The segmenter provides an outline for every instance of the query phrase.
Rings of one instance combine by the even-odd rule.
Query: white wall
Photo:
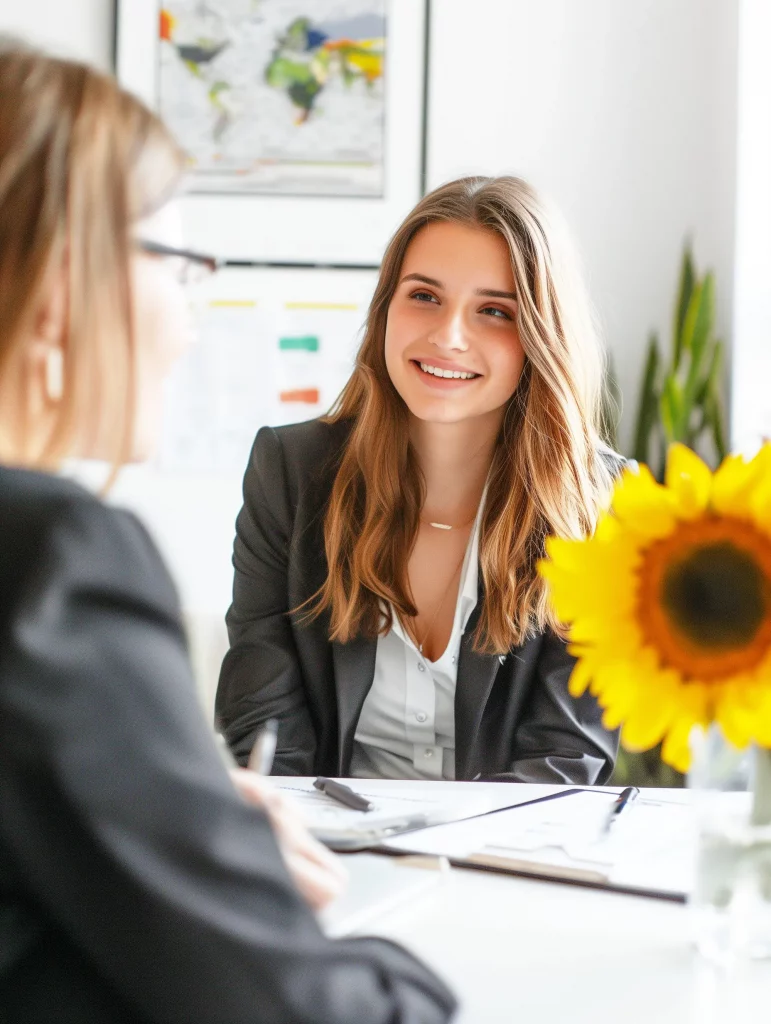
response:
[[[737,214],[734,322],[732,436],[735,446],[751,452],[762,437],[771,438],[771,257],[771,62],[768,55],[771,38],[771,4],[766,0],[741,0],[737,170]]]
[[[640,366],[649,329],[658,327],[667,339],[683,238],[692,235],[699,264],[717,270],[720,331],[730,338],[733,273],[736,139],[738,0],[471,0],[432,0],[428,186],[463,173],[518,173],[554,197],[571,225],[584,257],[590,287],[627,397],[624,435],[628,437],[635,411]],[[226,552],[233,533],[233,514],[238,502],[238,481],[182,481],[157,476],[148,486],[147,470],[128,474],[116,491],[140,512],[156,534],[179,579],[187,608],[220,624],[210,637],[200,630],[198,660],[206,688],[211,687],[222,641],[221,614],[227,601],[230,573]],[[0,31],[11,30],[58,51],[108,67],[111,53],[112,0],[0,0]],[[741,0],[762,6],[769,0]]]
[[[628,436],[635,411],[641,361],[648,331],[657,327],[667,339],[683,238],[693,236],[698,263],[717,271],[719,331],[730,341],[732,316],[737,92],[738,0],[473,0],[432,0],[428,186],[466,172],[522,174],[553,197],[564,212],[581,249],[590,286],[626,398],[624,436]],[[13,31],[63,52],[106,66],[110,64],[113,0],[0,0],[0,30]],[[741,0],[762,9],[768,0]]]
[[[90,62],[103,69],[110,69],[112,48],[113,0],[0,0],[0,32],[11,33],[50,50],[56,54]]]
[[[551,196],[564,212],[582,252],[589,283],[626,396],[625,436],[635,415],[640,368],[648,331],[657,327],[668,339],[682,240],[692,234],[699,265],[713,267],[717,273],[719,328],[728,338],[731,319],[735,168],[737,0],[473,0],[434,0],[431,55],[428,182],[431,187],[462,173],[519,173]]]

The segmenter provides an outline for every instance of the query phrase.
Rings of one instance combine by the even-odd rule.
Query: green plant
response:
[[[645,361],[637,420],[634,433],[632,458],[647,464],[660,481],[663,477],[667,446],[678,440],[694,449],[706,440],[712,445],[717,462],[726,455],[726,447],[722,398],[723,344],[714,337],[715,313],[715,285],[712,271],[699,277],[695,268],[691,247],[687,243],[683,254],[674,314],[672,348],[669,365],[665,366],[657,332],[651,332]],[[660,760],[660,746],[640,754],[620,750],[612,781],[615,785],[662,786],[682,786],[684,777]]]
[[[691,249],[687,243],[683,255],[674,317],[672,352],[669,366],[665,368],[657,333],[651,332],[646,358],[632,455],[637,461],[647,463],[658,479],[662,478],[667,447],[675,440],[695,449],[705,437],[709,438],[718,462],[726,455],[726,449],[722,393],[723,343],[714,337],[715,305],[714,275],[709,271],[699,279],[694,264]]]

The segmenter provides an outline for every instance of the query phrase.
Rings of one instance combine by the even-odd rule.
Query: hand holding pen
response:
[[[242,798],[248,803],[260,808],[267,816],[275,834],[282,857],[297,888],[311,907],[318,910],[324,907],[344,889],[347,879],[347,873],[339,859],[308,832],[297,805],[263,776],[271,771],[278,733],[278,720],[269,720],[258,735],[251,752],[248,769],[236,769],[231,772],[231,777]]]

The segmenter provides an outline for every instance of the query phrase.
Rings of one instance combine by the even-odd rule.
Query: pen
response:
[[[248,768],[263,776],[270,775],[277,743],[278,727],[278,719],[268,719],[264,724],[262,729],[258,734],[250,754],[248,762]]]
[[[329,797],[349,808],[362,811],[369,811],[372,807],[372,803],[347,786],[325,777],[319,777],[313,783],[314,787]]]
[[[607,833],[625,808],[636,800],[639,794],[639,788],[632,786],[624,789],[619,793],[610,810],[604,825],[603,832]]]

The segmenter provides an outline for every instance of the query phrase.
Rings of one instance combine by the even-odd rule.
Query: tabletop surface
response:
[[[499,1024],[521,1021],[531,1024],[695,1024],[767,1019],[771,997],[771,963],[755,964],[740,963],[725,971],[703,963],[692,948],[692,920],[686,905],[455,867],[437,884],[369,920],[359,931],[398,940],[435,968],[455,990],[461,1003],[457,1024]],[[657,799],[685,800],[687,792],[646,791]],[[348,854],[344,860],[352,874],[357,871],[357,859],[372,855]],[[457,787],[487,785],[483,783],[439,783],[434,786]],[[540,791],[555,791],[560,787],[532,787]]]

